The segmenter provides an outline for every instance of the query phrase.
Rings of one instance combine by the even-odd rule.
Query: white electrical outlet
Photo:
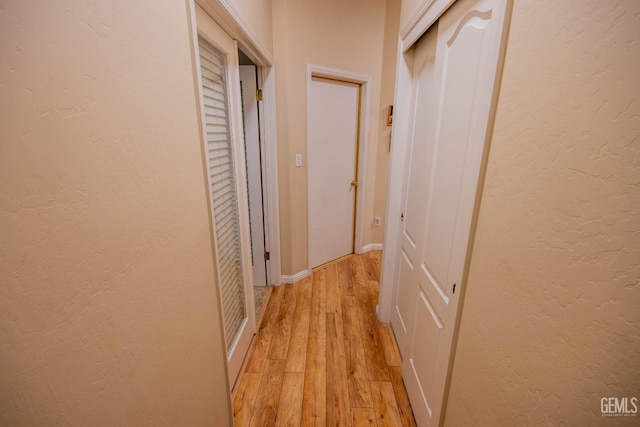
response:
[[[295,166],[297,167],[301,167],[302,165],[302,158],[301,154],[296,154],[295,157]]]
[[[381,217],[379,216],[375,216],[374,219],[374,226],[378,227],[381,226]]]

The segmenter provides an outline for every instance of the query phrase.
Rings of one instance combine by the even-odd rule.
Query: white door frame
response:
[[[396,191],[389,191],[387,198],[387,225],[385,229],[385,235],[378,310],[378,318],[383,322],[390,322],[395,304],[394,298],[399,277],[401,238],[400,222],[403,206],[404,191],[405,167],[408,157],[409,142],[412,138],[413,95],[414,77],[412,72],[414,51],[408,51],[416,42],[454,2],[450,0],[424,1],[416,14],[411,18],[408,25],[402,30],[398,50],[396,88],[396,104],[394,114],[394,127],[389,178],[389,188]],[[484,144],[479,168],[478,181],[473,200],[473,209],[461,281],[459,286],[458,305],[453,317],[453,328],[451,332],[451,348],[448,354],[448,369],[444,372],[441,413],[436,417],[441,423],[446,415],[446,403],[456,347],[460,316],[464,302],[466,285],[480,203],[484,178],[493,126],[504,59],[509,23],[513,1],[507,0],[505,5],[504,26],[496,41],[500,44],[497,51],[491,51],[491,56],[484,59],[497,64],[495,72],[484,71],[483,82],[492,84],[488,113],[488,121],[484,136]]]
[[[413,89],[412,71],[413,57],[412,52],[406,53],[419,39],[456,0],[422,0],[415,12],[400,32],[396,77],[393,125],[388,184],[388,189],[403,189],[404,168],[407,157],[408,142],[411,136],[411,122],[410,118],[412,109]],[[399,228],[398,224],[402,211],[402,191],[389,191],[387,195],[386,224],[385,224],[382,260],[381,265],[380,290],[378,308],[378,317],[381,322],[389,323],[391,318],[395,281],[397,277],[397,254],[400,242]]]
[[[306,113],[306,136],[307,152],[309,152],[309,137],[308,132],[310,97],[310,87],[313,77],[325,78],[358,84],[361,86],[361,95],[359,116],[360,120],[359,127],[358,166],[357,177],[358,185],[356,203],[354,253],[365,253],[363,246],[364,212],[365,208],[366,182],[369,119],[371,92],[371,76],[311,64],[307,64],[306,73]],[[309,256],[310,241],[308,228],[307,233],[307,272],[312,271]],[[309,200],[311,196],[309,192],[309,178],[307,172],[307,219],[309,225]]]
[[[412,128],[411,117],[414,85],[412,73],[413,61],[413,51],[408,51],[420,38],[456,0],[423,0],[405,27],[401,30],[398,49],[393,132],[388,189],[400,189],[404,188],[405,168]],[[378,309],[378,317],[381,322],[390,323],[394,303],[395,287],[399,274],[399,251],[401,239],[400,223],[403,205],[403,191],[389,191],[387,201],[386,222],[380,286],[380,293]],[[476,195],[462,280],[460,287],[459,302],[456,316],[458,320],[462,310],[479,208],[481,197],[490,141],[500,85],[495,83],[491,100],[489,118]],[[505,26],[501,38],[495,78],[495,82],[500,82],[504,61],[506,42],[513,1],[507,0]],[[459,324],[457,319],[454,326],[450,360],[454,357]],[[444,391],[443,416],[446,410],[446,399],[452,364],[450,362]]]
[[[230,388],[234,385],[256,329],[256,321],[251,261],[250,242],[247,190],[245,175],[244,141],[242,123],[242,111],[240,95],[240,85],[237,49],[237,43],[200,7],[192,2],[190,11],[192,22],[192,40],[194,52],[199,52],[199,45],[198,37],[201,37],[221,51],[227,58],[226,70],[227,74],[226,84],[227,88],[228,118],[229,136],[230,136],[238,214],[241,265],[246,316],[240,327],[237,335],[227,349],[227,371]],[[194,63],[196,71],[198,102],[198,116],[201,127],[201,136],[208,187],[207,195],[210,205],[209,216],[210,214],[213,248],[217,246],[217,236],[211,196],[211,177],[209,173],[209,162],[207,152],[206,124],[204,120],[204,101],[202,89],[202,77],[200,73],[200,58],[196,53]],[[217,270],[220,264],[217,251],[213,250]],[[221,287],[220,272],[217,271],[218,281]]]
[[[271,260],[267,262],[267,282],[271,285],[280,285],[281,266],[278,179],[275,78],[275,69],[272,56],[268,49],[263,45],[242,16],[233,2],[229,0],[195,0],[230,36],[236,40],[240,49],[257,65],[258,81],[258,88],[263,90],[263,101],[259,103],[260,127],[260,136],[262,143],[263,196],[265,229],[265,251],[269,252]]]
[[[413,86],[412,73],[413,53],[408,51],[456,0],[422,0],[407,23],[400,31],[395,92],[394,119],[388,188],[403,189],[404,169],[412,124],[410,119]],[[390,323],[391,317],[395,281],[397,277],[397,253],[400,240],[398,223],[402,210],[402,191],[389,191],[387,198],[386,222],[384,236],[384,250],[382,255],[378,317],[381,322]],[[500,54],[497,70],[496,81],[500,81],[509,22],[508,18],[501,43]],[[478,187],[478,201],[481,194],[487,153],[485,152]],[[492,101],[490,123],[493,123],[499,85],[496,86]],[[469,251],[472,249],[478,205],[472,223]],[[507,18],[511,15],[512,0],[507,0]],[[466,279],[468,266],[465,266],[465,275]],[[490,124],[489,131],[493,128]]]
[[[244,132],[245,140],[245,149],[247,165],[246,169],[247,175],[249,198],[249,211],[250,217],[252,262],[253,266],[253,286],[268,286],[267,261],[264,257],[265,251],[265,240],[264,201],[265,195],[263,182],[264,178],[262,173],[265,169],[262,155],[259,116],[257,96],[257,67],[253,65],[240,65],[239,70],[242,89]],[[255,142],[257,138],[257,145],[250,143]],[[255,123],[251,123],[255,118]]]

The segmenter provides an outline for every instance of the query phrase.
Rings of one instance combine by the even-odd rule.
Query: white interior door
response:
[[[438,425],[441,421],[444,395],[451,357],[452,342],[458,316],[459,295],[462,288],[479,179],[494,93],[495,79],[505,16],[505,2],[501,0],[458,0],[414,46],[413,69],[414,96],[411,139],[405,174],[403,219],[401,223],[398,277],[393,307],[392,324],[403,358],[403,374],[416,419],[421,426]]]
[[[354,252],[355,203],[357,194],[357,167],[356,163],[359,119],[360,85],[352,83],[313,77],[308,88],[308,144],[309,218],[309,261],[312,268]]]
[[[237,43],[196,4],[197,41],[198,53],[197,62],[201,109],[212,217],[216,267],[220,292],[230,385],[234,384],[255,330],[255,317],[253,295],[247,195],[238,67]]]
[[[241,65],[239,69],[242,98],[242,104],[246,161],[246,167],[248,190],[253,278],[253,286],[267,286],[267,271],[265,255],[265,243],[261,155],[258,109],[256,67],[252,65]]]

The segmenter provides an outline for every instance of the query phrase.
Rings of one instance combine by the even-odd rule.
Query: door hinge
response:
[[[404,221],[404,213],[401,213],[401,218],[400,216],[401,221]]]
[[[265,252],[264,255],[264,259],[265,261],[269,261],[270,259],[270,252]]]
[[[262,89],[258,89],[256,92],[256,97],[257,101],[263,101],[263,93]]]

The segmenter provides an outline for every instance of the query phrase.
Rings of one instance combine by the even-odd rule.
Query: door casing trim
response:
[[[357,174],[358,188],[356,202],[354,252],[358,254],[365,252],[363,244],[365,201],[367,182],[368,135],[371,95],[371,83],[372,79],[370,76],[312,64],[307,64],[306,71],[306,96],[307,126],[306,135],[307,153],[309,140],[308,127],[309,119],[308,115],[310,103],[309,90],[313,77],[323,78],[359,84],[361,93],[359,117],[358,148],[357,164],[358,168]],[[311,271],[310,248],[309,229],[307,229],[307,270]],[[307,221],[309,217],[309,200],[311,196],[308,192],[307,203]],[[307,191],[309,185],[307,172]]]
[[[228,0],[187,0],[198,4],[233,38],[237,41],[238,47],[257,65],[258,83],[258,88],[263,91],[263,101],[259,103],[260,126],[259,130],[263,149],[263,181],[264,189],[263,194],[265,229],[265,251],[269,252],[270,259],[267,263],[267,280],[269,285],[280,285],[281,265],[279,203],[278,176],[276,110],[275,69],[272,56],[268,49],[263,45],[232,1]]]
[[[410,128],[411,124],[410,117],[412,110],[411,100],[413,87],[412,72],[413,54],[409,50],[449,7],[453,4],[456,0],[422,0],[405,26],[401,29],[398,44],[396,79],[395,90],[394,119],[389,166],[388,189],[403,189],[404,174],[403,169],[407,156],[408,140],[411,136]],[[402,191],[387,191],[386,220],[384,235],[384,250],[382,255],[378,309],[378,319],[384,323],[390,323],[397,272],[397,254],[400,239],[398,223],[402,212]]]
[[[403,170],[407,157],[412,123],[411,114],[413,109],[412,102],[413,81],[412,76],[413,54],[410,50],[427,30],[454,4],[456,0],[422,0],[407,24],[401,31],[398,43],[397,68],[395,92],[394,121],[388,188],[403,188],[405,175]],[[514,0],[507,0],[493,84],[493,89],[475,199],[465,263],[463,269],[463,276],[458,297],[460,300],[456,311],[448,369],[442,400],[441,422],[446,418],[447,402],[460,324],[460,319],[464,304],[466,286],[475,238],[477,222],[484,184],[485,175],[498,100]],[[378,317],[381,322],[390,324],[398,275],[398,253],[400,246],[400,223],[402,211],[402,191],[389,191],[387,196],[386,223],[384,238],[384,248],[381,265],[380,290],[377,311]]]

